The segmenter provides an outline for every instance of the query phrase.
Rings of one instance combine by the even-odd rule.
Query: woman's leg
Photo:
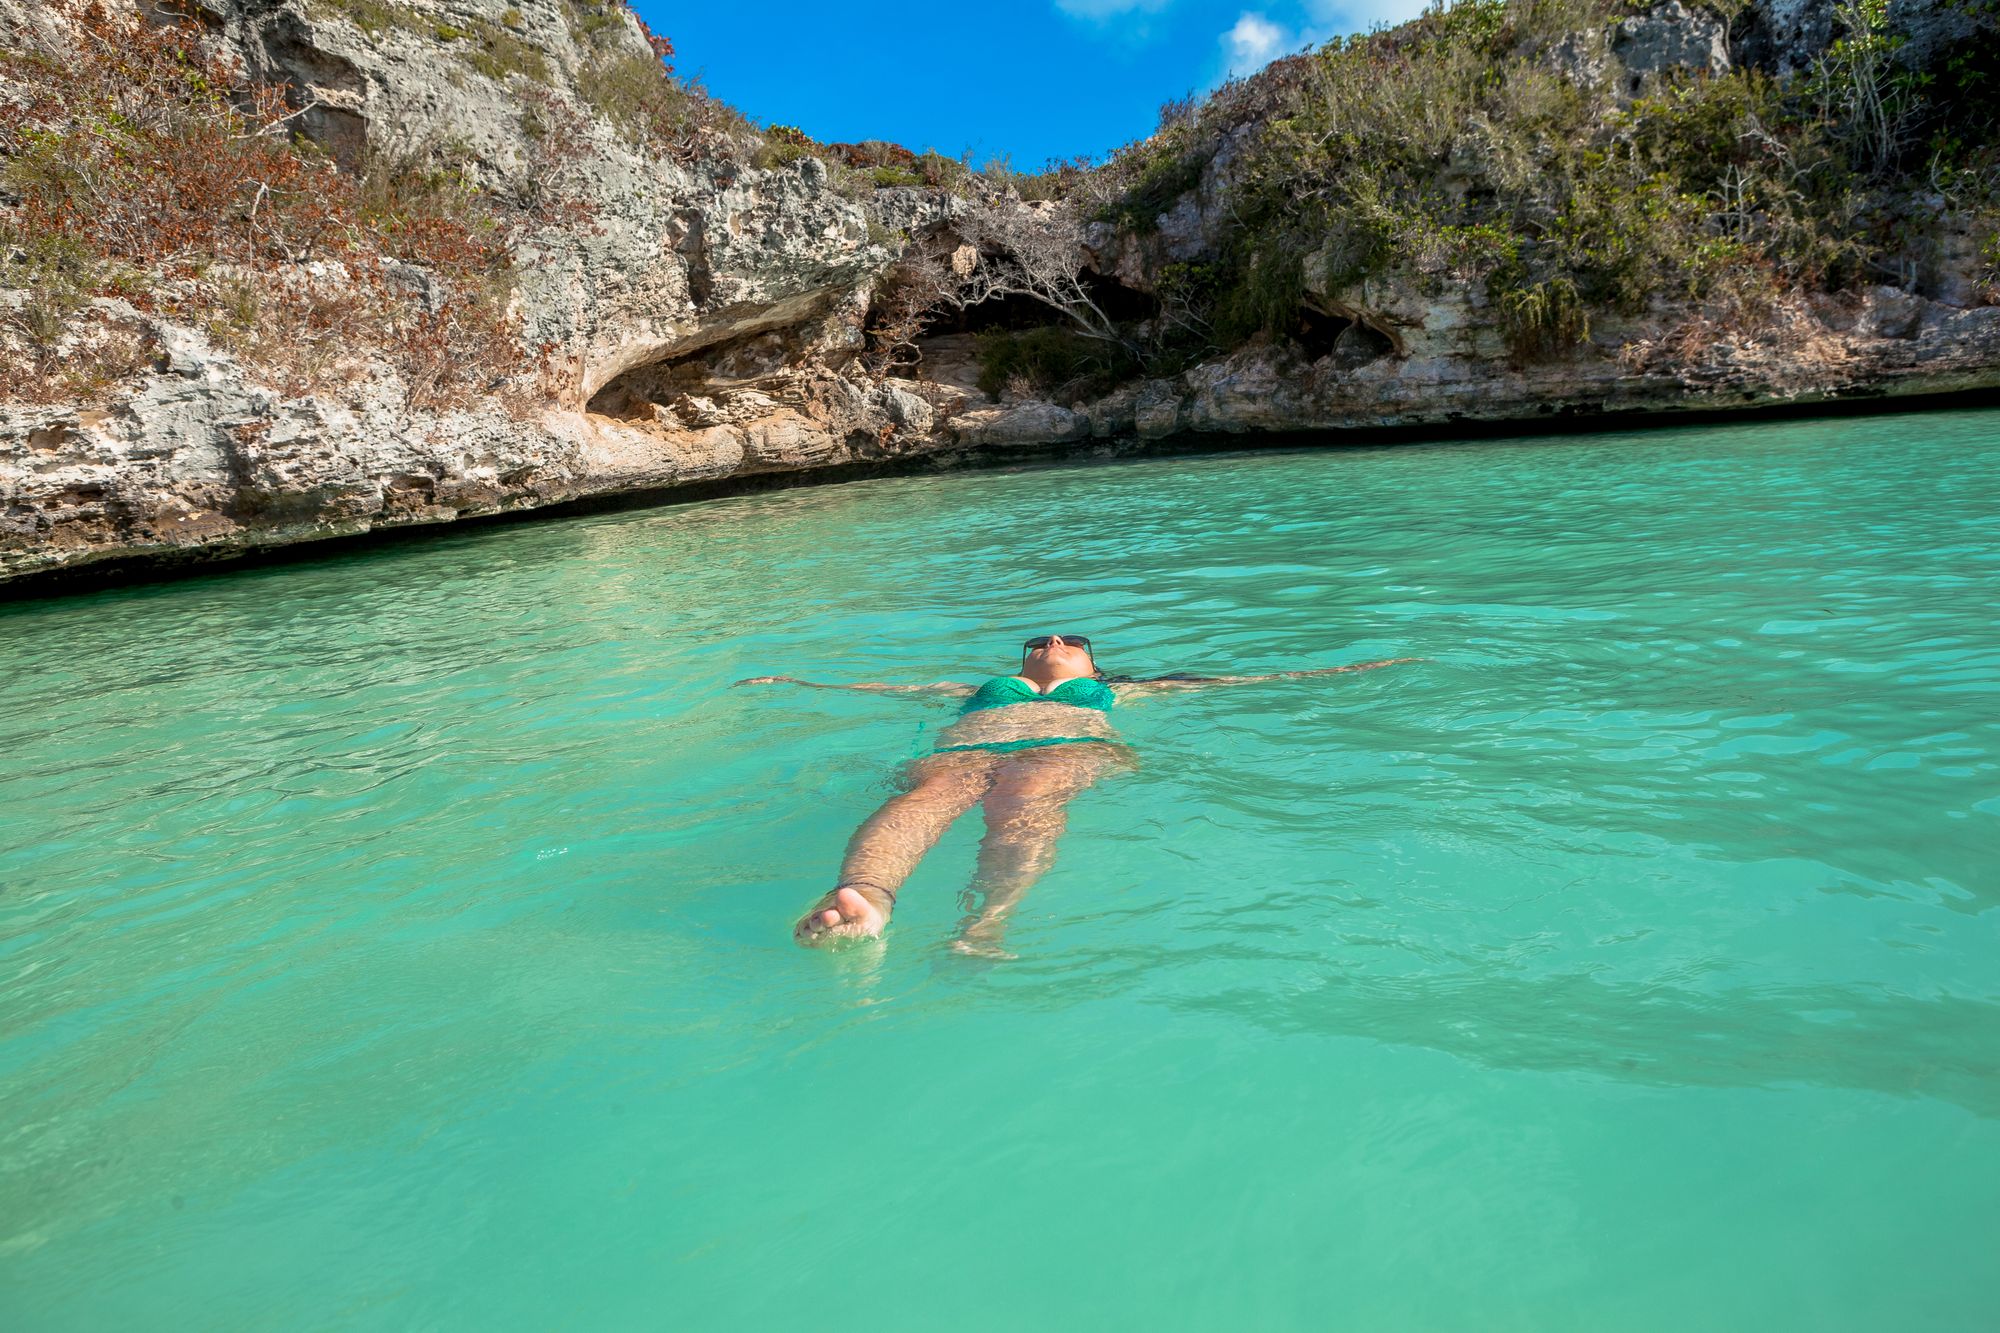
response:
[[[1005,956],[1000,947],[1008,913],[1055,861],[1055,843],[1065,828],[1067,801],[1110,771],[1130,764],[1123,748],[1100,744],[1079,744],[1047,747],[1010,756],[994,775],[983,800],[987,831],[980,847],[977,869],[969,891],[979,902],[979,910],[962,922],[956,947],[962,951]]]
[[[971,751],[924,757],[913,765],[911,787],[886,801],[852,836],[840,870],[838,886],[800,920],[793,933],[802,944],[818,945],[831,939],[879,934],[893,909],[894,896],[916,865],[951,823],[980,799],[999,757],[988,752]]]

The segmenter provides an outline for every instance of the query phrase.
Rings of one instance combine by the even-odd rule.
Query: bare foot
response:
[[[964,955],[995,960],[1011,960],[1018,957],[1002,947],[1005,927],[1004,917],[978,917],[963,925],[957,938],[952,941],[950,946],[953,951]]]
[[[798,942],[811,946],[823,945],[836,939],[878,936],[886,925],[889,916],[854,887],[840,887],[826,897],[796,925],[794,935]]]
[[[1018,959],[1017,955],[1002,948],[996,943],[982,942],[962,937],[953,940],[949,946],[953,952],[961,955],[995,961],[1009,961]]]

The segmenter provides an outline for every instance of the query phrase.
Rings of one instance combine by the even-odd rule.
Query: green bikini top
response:
[[[1109,712],[1116,700],[1113,691],[1101,680],[1091,677],[1078,677],[1063,681],[1045,693],[1037,692],[1032,685],[1018,677],[995,677],[982,685],[962,707],[960,715],[1025,702],[1052,702]]]

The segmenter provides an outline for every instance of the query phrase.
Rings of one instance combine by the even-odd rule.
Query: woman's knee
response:
[[[1060,833],[1066,823],[1068,798],[1072,793],[1066,789],[1036,793],[995,789],[983,803],[988,840],[997,843],[1032,843],[1045,842]]]

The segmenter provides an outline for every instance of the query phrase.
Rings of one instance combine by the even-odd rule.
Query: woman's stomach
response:
[[[1056,737],[1084,737],[1114,740],[1118,738],[1105,713],[1099,710],[1052,702],[1023,702],[966,714],[938,735],[937,746],[979,745]]]

